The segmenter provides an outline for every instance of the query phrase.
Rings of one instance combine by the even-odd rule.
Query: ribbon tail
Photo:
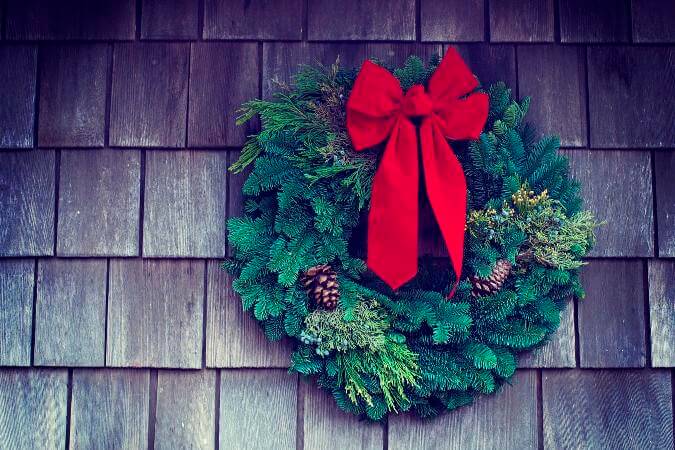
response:
[[[419,181],[416,131],[414,125],[404,118],[399,118],[392,131],[373,181],[371,204],[368,221],[368,267],[394,290],[413,278],[417,272],[418,244],[418,185]]]
[[[423,122],[420,130],[423,167],[428,198],[435,216],[448,251],[456,278],[449,297],[453,295],[461,277],[463,257],[466,213],[466,181],[462,167],[435,120],[428,119]]]

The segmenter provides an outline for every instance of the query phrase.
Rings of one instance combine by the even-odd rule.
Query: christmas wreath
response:
[[[270,100],[252,100],[242,107],[239,124],[259,115],[262,129],[249,139],[231,170],[238,172],[252,165],[244,185],[245,215],[228,220],[228,233],[233,255],[223,265],[234,277],[233,286],[246,310],[250,310],[271,341],[289,337],[296,342],[289,369],[315,379],[319,386],[331,393],[340,409],[378,421],[391,412],[412,411],[425,418],[471,403],[476,395],[495,393],[515,372],[518,354],[544,344],[559,325],[560,315],[571,297],[584,295],[577,273],[594,240],[595,219],[581,208],[578,183],[568,177],[567,158],[558,154],[559,140],[555,137],[536,138],[535,130],[523,121],[530,99],[517,102],[503,82],[484,90],[453,48],[442,60],[435,56],[427,66],[417,57],[410,57],[403,67],[391,71],[369,60],[358,71],[332,66],[305,67]],[[426,201],[431,207],[448,252],[446,259],[418,255],[418,210]]]

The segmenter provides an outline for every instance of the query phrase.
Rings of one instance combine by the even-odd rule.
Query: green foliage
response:
[[[593,243],[594,218],[582,209],[578,183],[568,177],[567,159],[557,153],[559,142],[554,136],[537,139],[535,130],[525,122],[529,99],[516,102],[503,82],[489,87],[490,111],[484,130],[475,142],[452,142],[467,177],[469,205],[463,273],[453,298],[447,297],[456,280],[448,265],[421,258],[417,277],[395,293],[365,269],[358,225],[366,215],[378,151],[354,152],[346,130],[345,106],[356,72],[339,68],[338,64],[328,67],[303,67],[292,82],[270,100],[254,100],[242,106],[240,123],[259,115],[263,128],[249,139],[232,171],[252,167],[243,188],[245,199],[245,215],[228,221],[228,234],[233,256],[222,265],[234,276],[233,289],[240,295],[243,308],[254,315],[271,341],[291,336],[297,345],[291,357],[290,370],[312,378],[333,396],[340,409],[377,421],[390,412],[410,410],[423,417],[432,417],[471,403],[476,395],[495,393],[515,372],[518,354],[544,344],[558,327],[561,313],[571,296],[583,296],[577,268]],[[330,264],[338,273],[340,300],[335,311],[314,310],[300,282],[300,274],[316,264]],[[501,258],[510,261],[514,268],[500,291],[481,297],[472,296],[468,275],[488,276]],[[427,66],[414,57],[393,71],[405,90],[415,84],[426,84],[438,63],[437,57]]]

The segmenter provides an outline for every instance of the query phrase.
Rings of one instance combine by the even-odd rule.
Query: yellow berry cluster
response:
[[[512,195],[511,199],[516,208],[520,210],[525,210],[533,208],[539,204],[545,201],[549,198],[548,193],[546,189],[542,192],[540,194],[536,195],[534,191],[528,189],[528,185],[523,185],[517,192]]]

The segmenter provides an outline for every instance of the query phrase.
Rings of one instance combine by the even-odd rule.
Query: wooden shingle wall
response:
[[[673,369],[675,358],[675,3],[663,0],[442,0],[278,0],[98,0],[0,0],[0,448],[298,448],[404,448],[673,448]],[[304,63],[333,63],[336,58],[353,67],[369,56],[400,65],[410,53],[425,57],[455,45],[484,84],[504,79],[520,97],[533,95],[530,118],[542,132],[559,134],[574,176],[583,183],[587,206],[605,222],[583,276],[587,297],[572,304],[564,315],[559,332],[547,346],[520,360],[521,370],[501,394],[430,423],[403,416],[375,426],[340,413],[329,397],[285,370],[291,345],[267,343],[253,320],[242,312],[219,261],[228,253],[225,219],[242,213],[241,176],[226,173],[253,127],[235,127],[236,107],[250,97],[268,97]],[[427,250],[436,255],[439,244],[430,241]]]

